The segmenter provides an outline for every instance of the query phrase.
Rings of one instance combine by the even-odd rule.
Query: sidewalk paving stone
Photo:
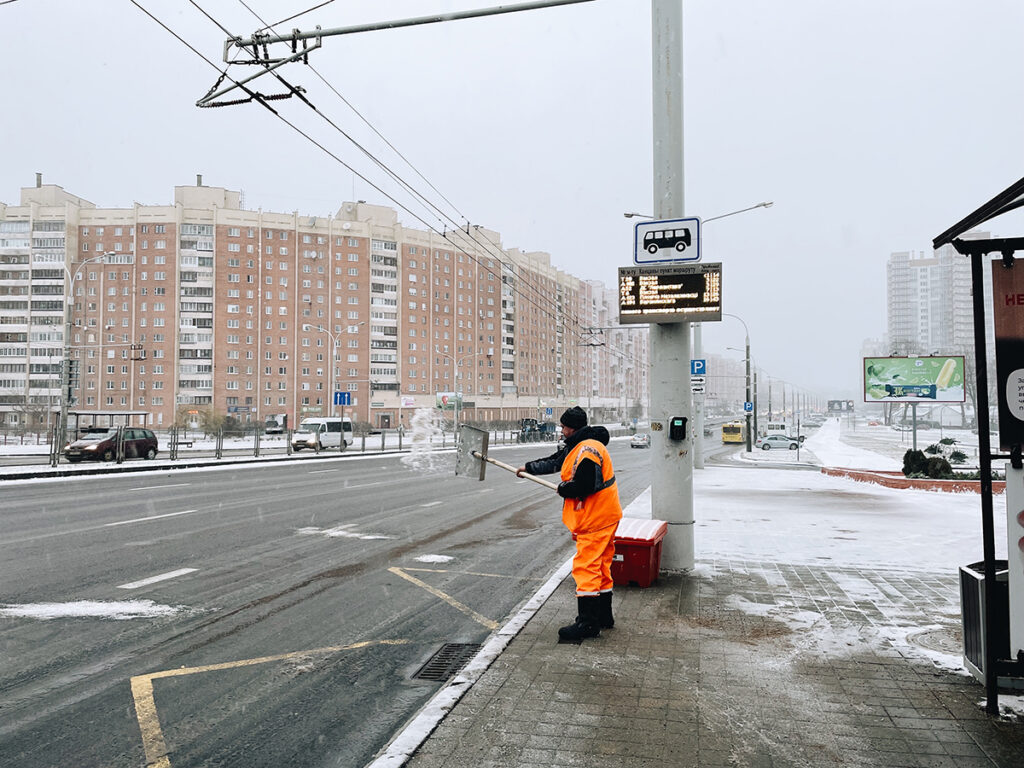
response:
[[[914,643],[915,630],[928,626],[955,648],[959,642],[957,574],[716,559],[687,574],[664,574],[648,589],[616,588],[614,600],[616,627],[578,646],[556,644],[556,629],[574,616],[575,601],[571,580],[564,581],[406,764],[411,768],[454,768],[516,766],[759,768],[823,766],[905,766],[918,768],[1019,768],[1024,764],[1024,723],[991,718],[980,708],[984,689],[956,665],[956,657]]]

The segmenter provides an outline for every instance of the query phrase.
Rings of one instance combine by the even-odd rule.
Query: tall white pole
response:
[[[669,522],[662,553],[662,567],[669,570],[692,570],[694,566],[693,471],[693,436],[696,421],[692,418],[692,397],[689,385],[691,349],[689,322],[652,325],[650,331],[651,358],[652,480],[652,517]],[[679,0],[652,0],[653,122],[653,210],[656,219],[682,218],[685,214],[683,195],[683,3]],[[683,440],[669,439],[669,424],[674,417],[686,418],[686,434]]]
[[[693,395],[694,423],[694,429],[693,433],[694,449],[693,464],[695,469],[704,469],[704,399],[705,395],[702,393]],[[702,323],[693,323],[693,355],[695,359],[703,359],[702,336]]]

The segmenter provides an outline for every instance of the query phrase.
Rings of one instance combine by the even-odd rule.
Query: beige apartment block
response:
[[[61,369],[65,354],[74,361],[70,406],[86,422],[110,416],[158,428],[201,423],[208,413],[256,423],[286,415],[293,426],[305,416],[346,414],[382,429],[407,423],[414,408],[432,408],[461,392],[462,420],[483,421],[546,418],[577,402],[603,420],[623,420],[646,407],[648,357],[645,327],[617,327],[616,291],[556,269],[548,254],[503,248],[499,233],[479,227],[442,233],[404,227],[393,208],[346,201],[332,217],[245,210],[239,192],[201,185],[175,187],[172,205],[106,209],[37,178],[36,186],[22,189],[19,205],[0,204],[0,430],[51,424],[61,405]],[[334,405],[336,391],[347,404]]]

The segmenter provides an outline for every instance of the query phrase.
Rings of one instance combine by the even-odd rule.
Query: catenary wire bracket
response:
[[[250,97],[217,101],[222,97],[236,89],[287,64],[299,61],[308,65],[310,52],[320,48],[324,37],[413,26],[576,4],[594,0],[537,0],[539,1],[399,20],[328,29],[317,26],[314,31],[306,32],[296,29],[286,34],[276,34],[260,30],[247,39],[236,35],[225,40],[223,58],[226,65],[253,65],[261,67],[261,71],[240,80],[231,79],[230,85],[221,87],[226,77],[226,70],[211,89],[195,103],[199,107],[228,106],[258,100],[262,101],[285,98],[305,92],[298,86],[288,86],[290,90],[282,94],[262,94],[244,89]],[[283,56],[271,55],[272,45],[286,43],[292,53]]]

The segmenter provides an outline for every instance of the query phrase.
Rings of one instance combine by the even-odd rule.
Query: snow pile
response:
[[[377,534],[366,534],[351,530],[355,524],[345,524],[330,528],[324,529],[316,527],[308,527],[297,529],[295,534],[302,535],[318,535],[330,538],[350,538],[362,540],[369,540],[390,539],[394,537],[390,536]]]
[[[42,603],[0,606],[0,616],[30,618],[45,620],[60,618],[104,618],[118,620],[124,620],[140,618],[148,618],[173,615],[185,609],[181,606],[176,607],[156,604],[151,599],[130,601],[81,601],[65,603]]]
[[[415,561],[425,563],[446,563],[452,561],[454,558],[450,556],[440,555],[422,555],[414,558]]]

